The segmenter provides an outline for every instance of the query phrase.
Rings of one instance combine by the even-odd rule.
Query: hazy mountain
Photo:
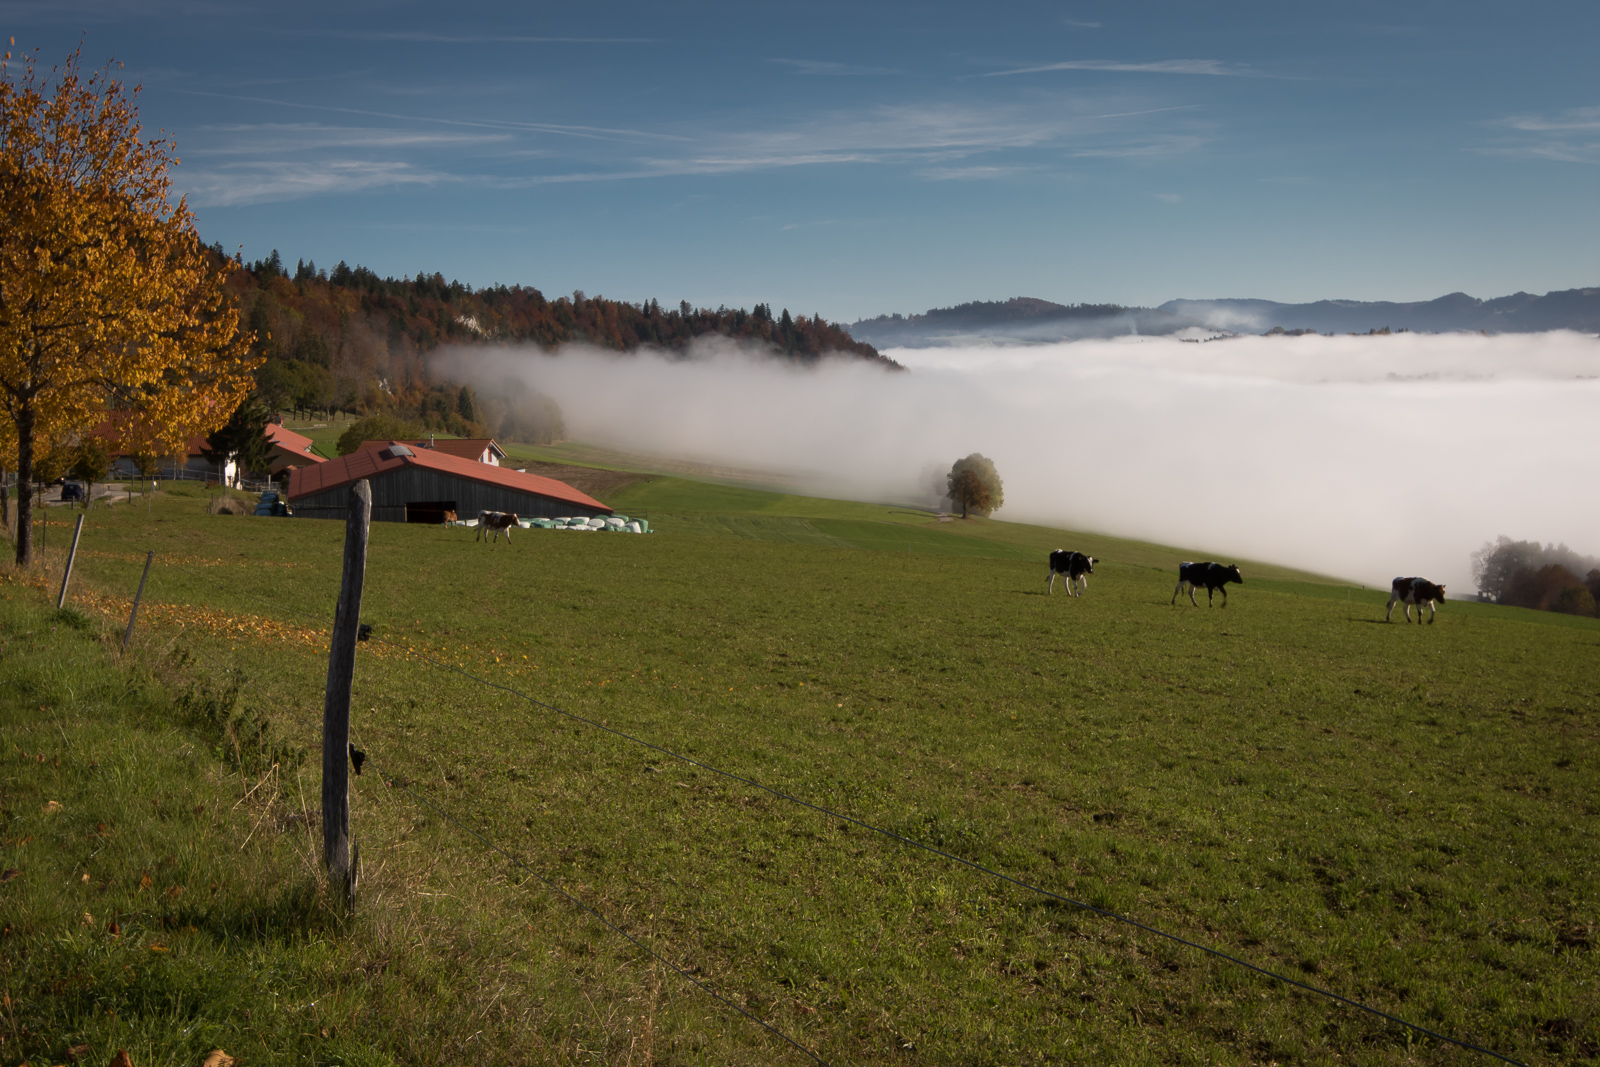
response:
[[[1036,298],[1018,297],[1006,301],[972,302],[949,308],[932,309],[920,315],[887,315],[852,323],[848,328],[854,338],[877,347],[933,347],[975,342],[1040,342],[1118,336],[1132,333],[1162,335],[1200,324],[1196,321],[1159,309],[1103,304],[1063,305]]]
[[[1600,287],[1549,292],[1541,297],[1524,292],[1484,301],[1458,292],[1430,301],[1404,303],[1333,300],[1295,305],[1256,299],[1173,300],[1154,308],[1101,304],[1064,305],[1022,296],[1005,301],[973,302],[907,316],[896,314],[858,321],[847,328],[854,338],[877,347],[935,347],[975,342],[1033,343],[1138,334],[1167,335],[1191,328],[1260,333],[1276,328],[1331,333],[1362,333],[1384,329],[1422,332],[1485,331],[1499,333],[1565,329],[1600,333]]]
[[[1274,327],[1345,333],[1363,333],[1376,329],[1446,332],[1465,330],[1499,333],[1570,329],[1585,332],[1600,331],[1600,287],[1552,292],[1539,296],[1523,292],[1484,301],[1459,292],[1428,301],[1403,303],[1329,300],[1303,304],[1288,304],[1256,299],[1173,300],[1161,305],[1160,310],[1210,326],[1244,332],[1262,332]]]

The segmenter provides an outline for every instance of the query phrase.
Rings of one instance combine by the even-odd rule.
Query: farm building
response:
[[[496,466],[500,465],[508,456],[493,439],[434,439],[431,435],[428,440],[403,440],[396,442],[367,440],[359,446],[361,450],[386,448],[391,443],[403,444],[415,450],[428,449]]]
[[[511,470],[437,451],[391,442],[380,449],[365,449],[324,463],[298,468],[291,471],[287,498],[295,516],[343,519],[348,511],[348,486],[365,477],[371,483],[373,521],[441,523],[449,511],[467,519],[484,510],[511,512],[524,519],[610,515],[609,507],[560,481]]]
[[[181,450],[166,455],[149,457],[154,461],[149,473],[160,479],[191,479],[234,482],[239,474],[236,463],[231,459],[219,465],[206,458],[204,452],[209,446],[208,438],[203,435],[189,436]],[[112,411],[88,434],[105,444],[110,462],[110,477],[132,479],[140,477],[139,465],[134,453],[123,441],[142,439],[143,427],[139,425],[142,416],[132,411]]]
[[[275,478],[286,469],[326,462],[326,458],[314,451],[315,446],[310,438],[287,429],[280,424],[274,423],[267,425],[264,432],[270,446],[270,473]]]

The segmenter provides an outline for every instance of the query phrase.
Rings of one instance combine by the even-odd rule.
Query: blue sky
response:
[[[627,299],[748,307],[759,301],[839,320],[1024,294],[1060,301],[1150,304],[1177,297],[1424,299],[1461,289],[1478,296],[1600,285],[1600,4],[1572,3],[1073,3],[554,4],[93,2],[0,3],[0,29],[53,64],[82,38],[87,62],[116,58],[139,83],[143,121],[175,136],[183,162],[175,174],[205,237],[254,259],[277,247],[288,260],[362,263],[385,275],[435,271],[477,286],[506,282]]]

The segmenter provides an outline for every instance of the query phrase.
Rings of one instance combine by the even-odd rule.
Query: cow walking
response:
[[[1425,604],[1429,611],[1428,623],[1433,624],[1436,612],[1435,604],[1445,602],[1445,587],[1419,577],[1398,577],[1393,580],[1391,596],[1384,621],[1390,621],[1394,605],[1401,602],[1407,623],[1411,622],[1410,606],[1417,605],[1417,623],[1421,623],[1422,610]]]
[[[1174,605],[1179,594],[1187,590],[1191,603],[1197,606],[1194,594],[1195,587],[1202,586],[1208,590],[1208,607],[1212,605],[1214,593],[1219,589],[1223,592],[1225,608],[1228,600],[1226,584],[1230,582],[1242,584],[1243,579],[1238,567],[1211,562],[1184,562],[1179,565],[1179,581],[1172,598]]]
[[[1063,576],[1068,596],[1080,596],[1086,590],[1088,574],[1092,573],[1096,559],[1081,552],[1057,549],[1051,552],[1049,558],[1049,572],[1047,576],[1047,593],[1053,593],[1053,583],[1058,575]]]
[[[494,511],[484,510],[479,513],[476,540],[480,538],[487,542],[489,538],[489,534],[492,529],[496,542],[501,531],[504,530],[509,544],[510,528],[520,525],[518,518],[514,513],[505,513]]]

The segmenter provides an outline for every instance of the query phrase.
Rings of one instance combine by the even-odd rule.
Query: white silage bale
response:
[[[606,525],[605,519],[599,516],[590,518],[587,522],[587,525],[591,528],[599,528]]]
[[[633,521],[626,524],[625,529],[629,532],[637,534],[642,533],[642,529],[637,521]]]

